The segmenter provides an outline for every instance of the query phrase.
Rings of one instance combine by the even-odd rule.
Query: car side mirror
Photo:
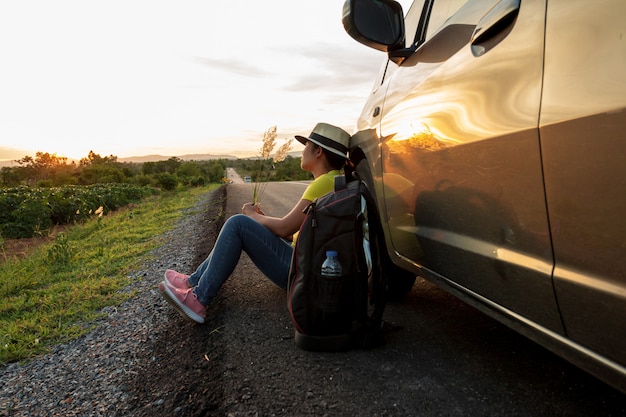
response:
[[[404,48],[405,44],[404,15],[400,4],[392,0],[346,0],[344,4],[342,21],[344,28],[349,35],[357,41],[369,47],[385,52],[390,52]]]

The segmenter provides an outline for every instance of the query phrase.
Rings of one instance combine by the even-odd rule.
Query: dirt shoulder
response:
[[[223,403],[222,377],[224,369],[219,358],[222,350],[222,343],[219,332],[222,322],[219,305],[221,301],[216,302],[209,310],[208,314],[212,319],[210,325],[200,326],[184,320],[163,301],[155,289],[165,269],[170,268],[186,273],[191,273],[208,255],[211,250],[223,223],[227,200],[226,187],[222,187],[204,206],[204,211],[194,226],[197,233],[190,235],[186,248],[171,248],[175,251],[182,249],[192,253],[191,261],[186,264],[170,257],[162,261],[162,271],[153,271],[154,288],[151,292],[152,300],[160,307],[153,318],[153,324],[157,329],[135,354],[137,359],[134,371],[124,383],[129,392],[129,415],[152,417],[177,415],[186,416],[201,416],[212,415]]]

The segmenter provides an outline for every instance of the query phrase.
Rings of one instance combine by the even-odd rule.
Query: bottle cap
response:
[[[336,257],[338,253],[337,251],[333,250],[330,250],[326,251],[326,256],[329,257]]]

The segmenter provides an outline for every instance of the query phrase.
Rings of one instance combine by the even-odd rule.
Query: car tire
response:
[[[368,220],[375,229],[379,237],[378,242],[379,259],[383,268],[382,273],[386,282],[386,299],[392,301],[397,301],[403,299],[411,290],[416,280],[416,275],[397,266],[390,259],[386,249],[386,244],[383,233],[378,210],[377,209],[375,215],[370,217]],[[356,168],[353,170],[355,177],[362,179],[372,189],[373,180],[367,160],[363,151],[359,148],[352,148],[350,152],[351,161]],[[349,175],[353,175],[351,171]]]
[[[387,279],[388,275],[385,274],[384,255],[384,240],[381,226],[379,221],[378,212],[372,204],[374,200],[370,197],[364,201],[370,200],[366,205],[368,209],[363,212],[364,251],[367,247],[366,257],[370,259],[368,275],[368,316],[371,322],[383,324],[382,318],[387,298]]]

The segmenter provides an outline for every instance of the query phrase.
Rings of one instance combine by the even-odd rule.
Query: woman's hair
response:
[[[346,158],[336,154],[312,142],[311,142],[315,149],[317,148],[321,148],[325,155],[328,162],[330,166],[333,170],[341,170],[344,166],[346,162]]]

